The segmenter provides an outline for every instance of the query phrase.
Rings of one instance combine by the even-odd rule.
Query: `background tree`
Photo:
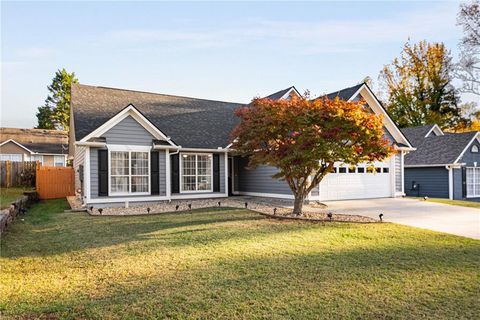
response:
[[[460,49],[460,58],[457,64],[456,75],[458,79],[462,80],[463,84],[461,91],[480,95],[480,2],[476,0],[469,3],[464,3],[460,5],[460,10],[457,19],[457,25],[462,27],[464,34],[459,47]]]
[[[47,87],[49,92],[49,94],[45,101],[44,105],[39,107],[36,115],[38,122],[37,128],[44,129],[68,130],[69,126],[71,94],[71,83],[78,83],[78,80],[73,72],[69,74],[65,69],[57,70],[54,77],[52,80],[52,84]]]
[[[453,76],[453,65],[451,55],[442,43],[429,43],[423,41],[416,44],[405,43],[399,58],[395,58],[390,65],[385,65],[379,77],[380,82],[386,90],[387,96],[386,106],[393,119],[402,127],[415,126],[436,123],[443,128],[453,127],[461,120],[459,104],[459,97],[457,91],[452,84]]]
[[[351,163],[370,162],[383,159],[391,153],[391,147],[388,141],[383,138],[383,120],[365,108],[363,101],[351,102],[321,98],[314,100],[303,97],[292,96],[290,100],[254,99],[250,105],[236,110],[236,115],[240,117],[241,123],[232,131],[233,144],[232,148],[242,155],[249,156],[249,167],[253,168],[261,164],[273,166],[280,170],[273,178],[286,180],[295,198],[293,214],[301,215],[304,200],[309,193],[332,169],[335,162]]]

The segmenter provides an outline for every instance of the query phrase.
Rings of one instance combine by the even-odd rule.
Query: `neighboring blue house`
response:
[[[268,166],[260,166],[253,170],[247,170],[248,158],[236,156],[230,148],[230,133],[239,122],[233,110],[245,104],[207,100],[102,87],[73,84],[71,98],[70,152],[74,160],[77,190],[81,191],[84,203],[95,206],[118,205],[127,202],[164,201],[162,200],[225,197],[232,195],[246,195],[293,199],[293,195],[286,182],[272,178],[278,169]],[[335,172],[329,174],[307,197],[311,200],[334,200],[404,196],[403,171],[404,167],[403,160],[405,154],[413,149],[409,142],[385,111],[367,85],[364,83],[329,94],[330,98],[339,97],[345,101],[363,98],[374,114],[383,115],[385,135],[397,151],[389,158],[372,164],[353,164],[335,163]],[[270,95],[269,99],[287,99],[299,93],[293,86]]]
[[[423,196],[461,200],[480,201],[480,132],[450,133],[444,133],[436,124],[403,129],[401,130],[417,150],[405,155],[405,191],[408,196]]]

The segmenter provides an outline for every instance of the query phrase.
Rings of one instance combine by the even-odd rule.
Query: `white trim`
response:
[[[463,163],[456,163],[452,164],[430,164],[410,165],[405,165],[405,168],[416,168],[421,167],[444,167],[449,166],[456,167],[460,167],[465,164]]]
[[[84,142],[78,141],[74,143],[76,144],[74,145],[79,146],[88,146],[95,147],[99,148],[106,147],[107,144],[104,142],[89,142],[91,141]]]
[[[447,166],[448,173],[449,187],[449,199],[452,200],[453,200],[453,168],[451,166]]]
[[[214,193],[200,193],[180,194],[176,194],[171,196],[172,201],[173,200],[182,199],[193,199],[212,198],[224,198],[226,197],[224,193],[216,192],[212,192]]]
[[[203,153],[220,152],[224,152],[233,151],[227,148],[222,148],[220,147],[216,149],[206,148],[184,148],[180,146],[174,146],[176,147],[171,146],[159,145],[154,145],[153,149],[156,150],[172,150],[188,152],[198,152]]]
[[[389,166],[390,166],[389,170],[391,183],[391,196],[394,197],[395,197],[396,191],[396,155],[394,155],[390,157],[390,162]]]
[[[150,195],[151,193],[151,152],[150,154],[151,149],[150,147],[140,146],[129,146],[109,145],[108,152],[108,196],[119,196],[146,195]],[[112,158],[111,156],[111,152],[127,152],[128,154],[129,165],[128,182],[128,192],[112,192],[112,185],[111,172],[112,168],[111,163]],[[148,175],[134,175],[137,176],[143,177],[147,176],[148,186],[148,192],[132,192],[132,177],[134,177],[131,172],[132,172],[132,161],[131,156],[132,152],[138,152],[147,153],[147,163],[148,165],[147,169]],[[124,174],[119,176],[125,176]]]
[[[402,195],[405,195],[405,171],[404,156],[405,154],[402,150],[401,152],[401,189]]]
[[[149,197],[144,196],[134,197],[135,196],[123,197],[117,197],[107,196],[105,197],[104,197],[89,199],[86,202],[87,206],[89,204],[114,203],[136,202],[155,201],[159,201],[170,200],[165,196],[147,196]]]
[[[444,134],[443,132],[437,124],[435,124],[427,133],[424,137],[425,138],[429,136],[432,132],[432,131],[436,131],[434,132],[437,133],[438,136],[443,136]]]
[[[90,175],[91,175],[90,168],[90,147],[87,146],[85,149],[84,164],[84,198],[87,204],[90,200],[91,196]]]
[[[225,183],[224,190],[225,196],[229,197],[228,196],[229,187],[228,182],[229,171],[228,162],[228,153],[229,152],[225,151],[224,156],[224,185]]]
[[[454,162],[455,165],[462,157],[466,151],[475,139],[477,139],[480,143],[480,132],[477,132],[467,145],[463,150],[459,156]]]
[[[171,194],[171,172],[170,165],[171,165],[170,160],[170,154],[168,148],[166,151],[165,149],[166,165],[166,171],[165,169],[166,175],[165,179],[166,183],[166,197],[169,198],[170,198]]]
[[[209,193],[213,192],[213,154],[211,153],[179,153],[179,180],[180,186],[179,190],[180,194],[199,193]],[[195,173],[196,189],[198,188],[198,155],[205,155],[209,156],[210,160],[210,165],[211,169],[210,176],[210,189],[207,190],[183,190],[183,155],[194,155],[195,157]]]
[[[301,97],[301,95],[298,91],[293,85],[279,100],[284,99],[286,99],[290,97],[290,93],[293,91],[298,97]]]
[[[353,100],[360,93],[364,99],[372,110],[377,114],[381,114],[384,115],[384,124],[390,134],[395,138],[396,142],[400,142],[408,146],[412,151],[413,147],[405,136],[390,117],[378,100],[373,93],[365,83],[357,90],[358,91],[347,100],[349,101]]]
[[[92,138],[101,136],[116,125],[129,116],[130,116],[146,129],[153,136],[158,139],[167,141],[170,145],[175,146],[171,139],[164,134],[157,128],[146,118],[137,110],[133,104],[129,104],[129,105],[107,121],[99,127],[90,133],[80,140],[80,142],[88,142],[88,140]]]
[[[21,144],[12,139],[10,139],[5,141],[1,143],[0,142],[0,147],[10,142],[15,144],[20,147],[29,152],[32,154],[34,154],[36,153],[32,151],[27,148]]]
[[[276,198],[287,199],[294,199],[294,196],[292,195],[281,194],[267,193],[249,192],[238,191],[236,194],[241,195],[253,196],[266,197]]]

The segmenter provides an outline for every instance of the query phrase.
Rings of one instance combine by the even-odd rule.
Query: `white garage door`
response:
[[[356,199],[373,198],[392,197],[392,185],[391,181],[392,171],[389,160],[385,162],[377,162],[373,165],[369,166],[365,165],[352,166],[346,165],[335,165],[335,172],[328,174],[320,184],[319,189],[320,200],[333,200]]]

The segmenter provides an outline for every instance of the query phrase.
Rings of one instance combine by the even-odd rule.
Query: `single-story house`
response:
[[[407,196],[425,196],[439,198],[480,201],[480,132],[450,133],[444,132],[435,124],[403,129],[401,130],[417,150],[405,156],[405,188]]]
[[[0,128],[0,161],[10,161],[14,162],[33,161],[38,161],[45,166],[66,166],[68,154],[68,133],[64,131],[39,129],[2,128]]]
[[[225,197],[231,195],[249,195],[292,199],[293,195],[286,182],[271,178],[277,169],[269,166],[260,166],[253,170],[246,170],[247,158],[234,155],[230,147],[230,133],[239,122],[233,111],[244,104],[200,99],[79,84],[72,84],[70,150],[74,160],[77,188],[81,190],[84,203],[93,206],[120,205],[126,202],[138,202],[183,199]],[[384,161],[376,162],[372,173],[365,164],[350,165],[339,163],[335,165],[335,172],[330,174],[309,195],[309,200],[333,200],[404,196],[403,169],[404,155],[414,148],[386,112],[368,86],[363,83],[329,94],[330,98],[339,97],[346,100],[363,98],[373,112],[384,117],[385,137],[390,140],[396,151],[394,155]],[[293,86],[267,96],[272,99],[289,99],[292,94],[299,94]]]

